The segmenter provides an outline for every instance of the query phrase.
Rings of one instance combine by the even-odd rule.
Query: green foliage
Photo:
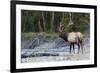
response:
[[[37,33],[31,32],[22,32],[21,35],[21,37],[25,38],[34,37],[32,38],[36,37]]]
[[[88,17],[90,17],[88,13],[87,14],[85,13],[73,13],[73,23],[75,23],[71,26],[70,26],[69,30],[72,31],[79,31],[83,32],[87,31],[90,27],[90,18]]]

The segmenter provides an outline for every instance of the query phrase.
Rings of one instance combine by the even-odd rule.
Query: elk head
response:
[[[58,26],[59,36],[59,37],[65,40],[66,42],[67,40],[67,32],[64,31],[64,29],[65,29],[63,24],[60,24],[59,28]]]

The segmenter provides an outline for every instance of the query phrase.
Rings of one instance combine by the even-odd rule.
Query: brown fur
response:
[[[83,54],[83,47],[82,40],[83,36],[81,32],[69,32],[69,33],[64,31],[64,29],[62,25],[60,25],[59,30],[59,37],[63,39],[67,42],[69,42],[70,45],[70,54],[72,49],[71,50],[72,46],[73,48],[74,53],[75,51],[74,45],[76,44],[78,47],[78,54],[80,50],[81,47],[82,51]]]

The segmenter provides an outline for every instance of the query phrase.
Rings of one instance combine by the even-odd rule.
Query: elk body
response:
[[[75,46],[74,48],[75,44],[78,46],[78,54],[80,50],[81,47],[82,52],[83,54],[83,47],[82,42],[83,36],[81,32],[69,32],[69,33],[64,31],[64,29],[63,25],[60,25],[59,29],[58,29],[60,33],[59,36],[59,37],[63,39],[70,44],[70,54],[72,50],[72,47],[75,54]]]

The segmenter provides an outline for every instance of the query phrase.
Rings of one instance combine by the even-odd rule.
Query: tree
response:
[[[44,15],[45,12],[42,11],[41,15],[42,13],[43,24],[43,28],[45,32],[46,30],[46,23]]]
[[[54,26],[53,27],[54,20],[54,14],[56,13],[52,12],[51,13],[51,31],[50,29],[51,33],[54,29],[53,30]]]

